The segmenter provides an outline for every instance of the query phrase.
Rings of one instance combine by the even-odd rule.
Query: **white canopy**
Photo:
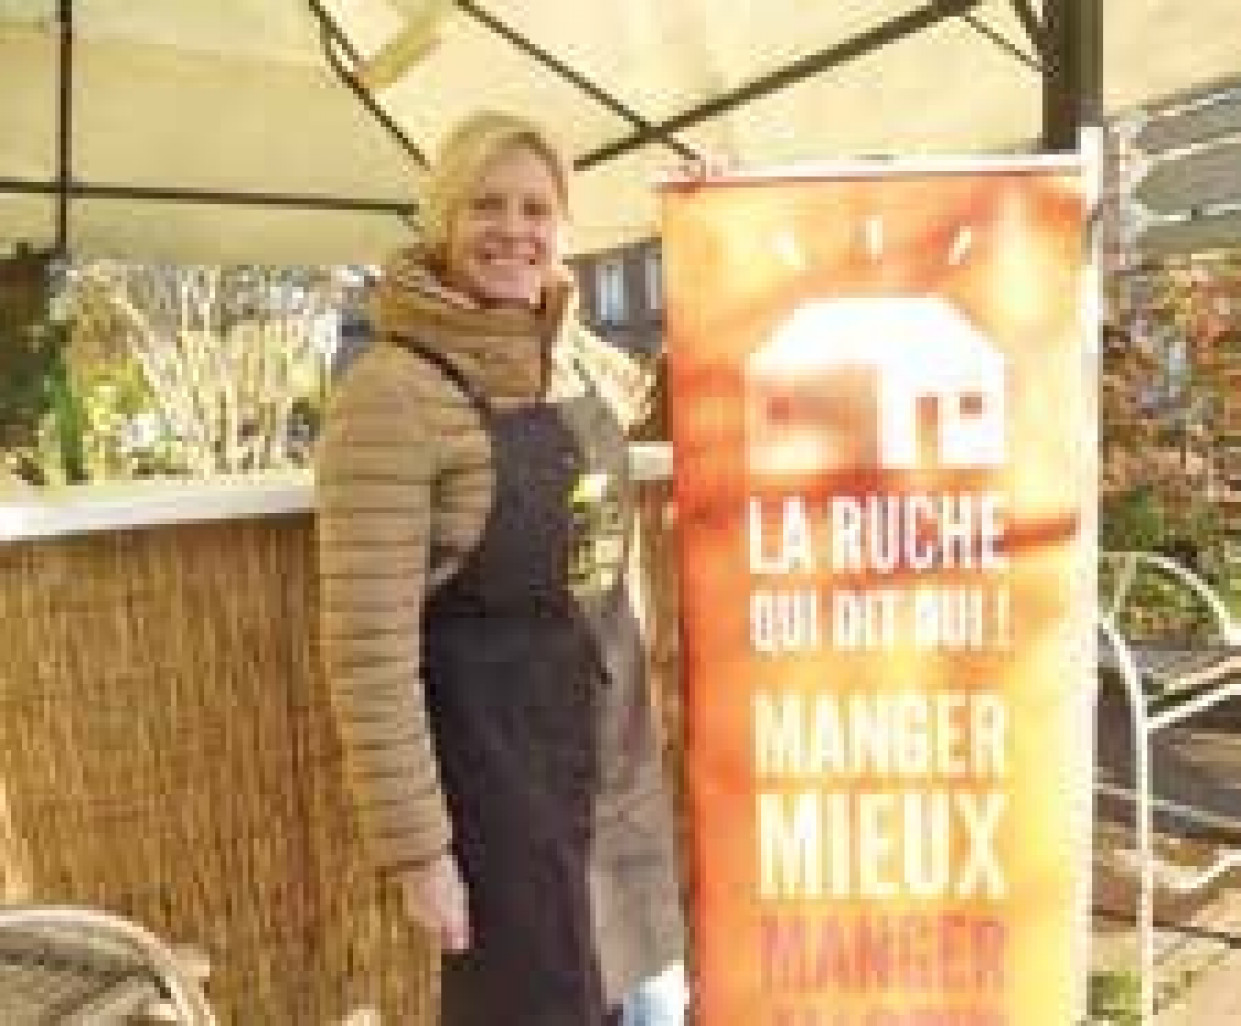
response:
[[[681,157],[663,141],[636,145],[641,129],[687,115],[676,140],[754,164],[858,155],[1006,151],[1034,148],[1041,129],[1042,85],[1035,47],[1018,11],[1041,12],[1038,0],[466,0],[73,0],[69,164],[76,191],[70,207],[69,241],[72,252],[189,261],[296,262],[371,261],[407,235],[409,226],[387,208],[417,201],[419,163],[363,105],[331,67],[317,7],[365,61],[393,43],[394,72],[373,65],[377,105],[421,153],[431,153],[450,124],[479,106],[524,112],[549,125],[576,159],[619,144],[579,175],[574,202],[574,248],[592,251],[656,231],[650,182]],[[56,239],[55,197],[48,192],[58,173],[58,33],[56,0],[0,0],[0,249],[21,239],[45,247]],[[1104,0],[1104,100],[1110,114],[1157,102],[1241,75],[1241,6],[1234,0]],[[193,202],[196,192],[261,194],[252,204]],[[346,67],[354,67],[339,38],[329,49]],[[733,93],[754,82],[756,95],[742,103]],[[380,210],[342,209],[344,203],[373,202]],[[427,52],[411,66],[400,58],[418,48]],[[722,113],[699,109],[722,96]]]

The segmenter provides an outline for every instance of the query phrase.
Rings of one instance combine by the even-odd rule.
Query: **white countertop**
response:
[[[302,512],[312,508],[314,479],[309,471],[273,471],[199,480],[158,479],[0,492],[0,542],[91,532],[139,528],[171,524],[257,518]],[[639,480],[660,480],[671,476],[672,448],[664,443],[642,443],[629,447],[634,476]]]

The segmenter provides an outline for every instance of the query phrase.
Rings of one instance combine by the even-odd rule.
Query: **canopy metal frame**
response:
[[[1008,54],[1041,74],[1045,66],[1039,57],[1031,55],[1003,34],[986,23],[972,13],[967,13],[961,16],[966,23],[977,32],[994,43]]]
[[[471,0],[456,0],[456,6],[480,24],[568,82],[629,123],[636,131],[662,143],[684,158],[691,159],[696,156],[695,150],[676,139],[668,131],[662,131],[627,105],[593,81],[534,43]],[[574,162],[580,171],[585,166],[580,158]]]
[[[579,169],[586,169],[616,158],[673,133],[690,128],[848,62],[863,57],[899,40],[932,28],[948,18],[967,14],[981,4],[983,0],[931,0],[927,4],[853,37],[806,56],[736,89],[724,93],[662,122],[645,131],[638,131],[623,139],[602,146],[579,158],[576,163]]]
[[[319,0],[308,0],[310,9],[320,24],[323,51],[329,65],[340,80],[357,98],[370,115],[393,137],[414,162],[422,166],[427,164],[426,157],[382,107],[353,71],[341,61],[340,56],[342,52],[355,68],[360,62],[360,55],[347,35]]]
[[[984,0],[927,0],[923,5],[868,30],[800,58],[765,75],[661,121],[651,121],[602,86],[499,19],[475,0],[455,0],[455,8],[628,123],[631,133],[574,158],[577,170],[593,168],[650,144],[661,144],[683,159],[693,159],[699,153],[676,135],[757,100],[957,18],[1040,77],[1042,100],[1041,149],[1051,152],[1075,150],[1080,128],[1102,122],[1102,0],[1043,0],[1041,19],[1031,0],[1008,0],[1035,51],[1033,55],[979,18],[976,10]],[[72,0],[57,0],[59,44],[57,53],[56,178],[52,181],[0,178],[0,193],[41,193],[55,196],[55,251],[64,256],[70,249],[70,205],[74,198],[100,198],[387,213],[410,219],[417,213],[417,204],[349,197],[95,183],[78,180],[73,173],[73,88],[75,31]],[[319,0],[306,0],[322,31],[325,60],[370,116],[388,132],[416,164],[425,165],[426,159],[355,73],[360,54]]]

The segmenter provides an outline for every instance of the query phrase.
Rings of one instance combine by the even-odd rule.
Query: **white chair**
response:
[[[1241,831],[1241,823],[1208,811],[1158,798],[1153,793],[1151,750],[1154,735],[1241,694],[1241,626],[1203,578],[1170,558],[1149,552],[1103,552],[1104,585],[1100,589],[1100,666],[1117,672],[1124,685],[1134,738],[1135,778],[1133,791],[1101,781],[1097,785],[1098,792],[1136,804],[1140,986],[1140,1008],[1143,1026],[1152,1023],[1155,1009],[1154,976],[1155,951],[1154,894],[1156,886],[1182,895],[1211,886],[1224,872],[1241,865],[1241,849],[1220,847],[1212,864],[1198,871],[1172,866],[1160,861],[1154,852],[1153,817],[1156,810],[1218,830]],[[1122,628],[1125,610],[1143,573],[1154,573],[1176,589],[1186,589],[1209,617],[1209,635],[1200,641],[1127,638]]]
[[[207,973],[199,956],[172,950],[147,930],[125,919],[88,908],[29,906],[0,906],[0,1022],[7,1026],[114,1026],[141,1016],[142,1021],[160,1020],[187,1026],[215,1026],[216,1021],[198,980]]]

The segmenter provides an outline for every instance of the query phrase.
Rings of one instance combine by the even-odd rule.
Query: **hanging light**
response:
[[[454,7],[452,0],[403,0],[399,5],[406,13],[406,27],[375,54],[363,63],[358,78],[372,92],[388,87],[404,76],[413,65],[424,58],[438,45],[443,24]]]

